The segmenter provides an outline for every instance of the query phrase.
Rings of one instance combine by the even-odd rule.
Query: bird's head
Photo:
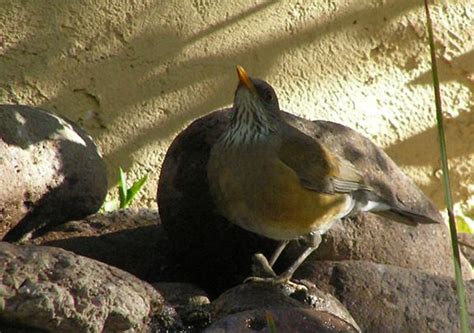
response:
[[[237,110],[244,108],[254,112],[270,112],[272,113],[280,111],[278,100],[274,90],[266,81],[250,78],[242,66],[237,66],[237,73],[239,80],[238,86],[235,93],[234,102],[234,108]]]

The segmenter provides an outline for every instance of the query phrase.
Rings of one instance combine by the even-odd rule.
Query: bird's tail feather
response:
[[[394,208],[392,208],[388,210],[378,211],[372,211],[372,213],[376,214],[383,217],[387,218],[406,225],[415,226],[419,224],[438,224],[443,222],[433,219],[429,217],[412,212],[405,210]]]

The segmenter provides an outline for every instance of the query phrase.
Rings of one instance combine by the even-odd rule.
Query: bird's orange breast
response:
[[[287,239],[296,239],[313,231],[325,229],[346,209],[347,196],[343,194],[325,194],[305,189],[300,183],[299,179],[295,172],[276,157],[263,151],[236,151],[226,152],[214,161],[212,157],[209,162],[208,173],[211,191],[218,207],[224,216],[232,222],[248,230],[270,238],[282,240]]]

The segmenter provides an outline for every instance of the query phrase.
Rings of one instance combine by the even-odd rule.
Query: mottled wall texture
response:
[[[231,104],[236,83],[235,64],[242,64],[253,76],[266,79],[276,88],[282,108],[303,117],[336,121],[358,130],[386,149],[388,153],[440,207],[443,201],[440,179],[429,57],[422,0],[365,0],[284,1],[144,0],[113,1],[85,0],[0,0],[0,102],[41,106],[79,123],[91,134],[99,146],[108,165],[110,185],[116,177],[118,165],[124,167],[133,179],[149,172],[151,179],[137,204],[153,207],[155,203],[156,181],[165,152],[174,136],[195,118]],[[432,12],[440,70],[454,193],[457,202],[464,202],[474,195],[474,2],[470,0],[435,1]]]

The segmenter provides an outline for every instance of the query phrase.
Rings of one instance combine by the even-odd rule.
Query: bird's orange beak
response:
[[[248,89],[253,92],[257,92],[253,83],[250,79],[247,73],[243,67],[239,65],[237,65],[236,68],[240,83]]]

